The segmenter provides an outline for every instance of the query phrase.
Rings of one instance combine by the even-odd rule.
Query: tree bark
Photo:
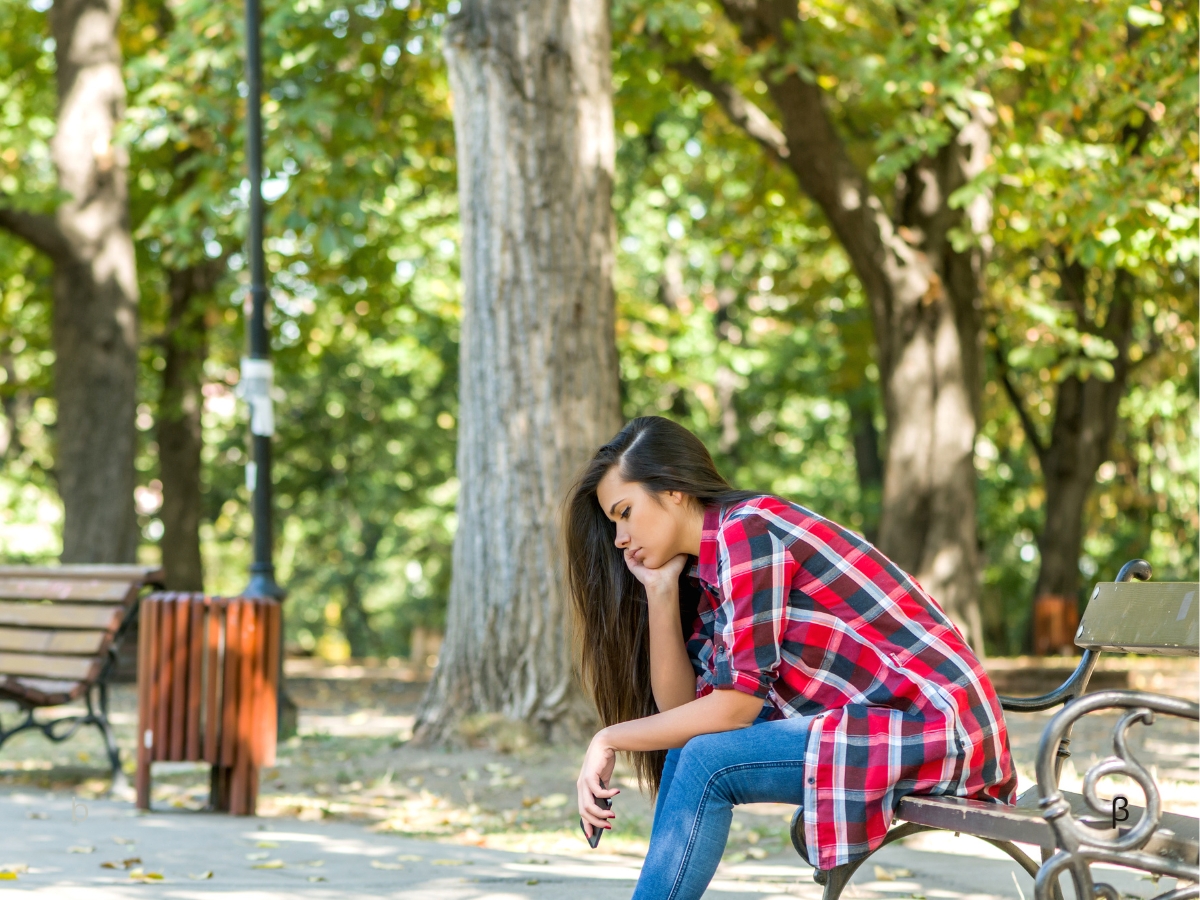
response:
[[[57,414],[56,476],[65,510],[62,561],[67,562],[133,562],[138,540],[133,498],[137,356],[137,284],[134,249],[129,226],[126,179],[127,153],[113,141],[116,128],[124,113],[125,97],[117,32],[120,0],[56,0],[48,15],[56,47],[58,103],[57,130],[51,146],[60,188],[69,196],[53,217],[0,208],[0,224],[53,257],[53,336]]]
[[[161,545],[166,588],[170,590],[203,591],[203,572],[199,533],[202,509],[201,476],[203,440],[201,427],[203,368],[207,353],[206,295],[210,294],[224,269],[224,260],[210,261],[168,272],[168,315],[163,338],[165,358],[157,422],[160,474],[163,486],[161,517],[164,529]]]
[[[890,215],[852,159],[827,112],[820,87],[785,69],[762,76],[783,123],[780,127],[733,87],[718,80],[699,60],[688,60],[674,66],[719,101],[729,116],[770,155],[793,172],[802,190],[822,209],[862,283],[872,316],[887,428],[879,548],[916,577],[981,653],[982,649],[974,458],[982,379],[980,303],[991,201],[981,196],[966,210],[950,210],[948,196],[982,169],[989,149],[988,112],[977,108],[971,120],[935,158],[922,159],[899,181],[895,211]],[[724,9],[752,53],[770,43],[787,44],[790,31],[803,29],[794,5],[766,0],[725,0]],[[947,235],[954,226],[965,226],[979,237],[976,245],[961,253],[954,250]]]
[[[460,491],[446,637],[435,676],[418,716],[418,737],[429,741],[449,737],[460,717],[484,711],[523,721],[547,736],[574,731],[594,716],[573,679],[557,533],[557,509],[575,472],[620,426],[612,272],[614,225],[611,209],[614,151],[608,3],[581,0],[468,0],[445,32],[445,51],[453,94],[462,228],[463,323],[460,350],[460,409],[457,463]]]

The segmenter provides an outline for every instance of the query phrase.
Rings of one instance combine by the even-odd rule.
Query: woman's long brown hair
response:
[[[640,417],[629,422],[615,437],[597,451],[566,496],[563,523],[568,585],[573,615],[573,633],[583,682],[605,726],[658,713],[652,693],[650,674],[648,615],[644,588],[628,570],[621,550],[615,546],[615,525],[604,513],[597,498],[597,485],[614,466],[624,480],[641,484],[651,494],[678,490],[706,507],[754,497],[755,493],[735,490],[720,474],[703,443],[687,429],[663,417]],[[630,753],[639,784],[653,795],[657,793],[666,751]],[[686,578],[680,577],[681,627],[689,637],[698,599]]]

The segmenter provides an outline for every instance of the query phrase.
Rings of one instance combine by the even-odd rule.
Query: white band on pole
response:
[[[239,387],[240,396],[250,405],[250,426],[252,434],[260,436],[272,436],[275,430],[273,404],[271,393],[273,385],[273,364],[271,360],[245,358],[241,359],[241,377]]]

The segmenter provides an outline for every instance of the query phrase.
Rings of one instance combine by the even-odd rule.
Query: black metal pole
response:
[[[274,430],[274,417],[270,393],[273,381],[265,314],[267,296],[263,247],[263,223],[262,172],[263,144],[261,108],[262,79],[259,0],[245,0],[246,28],[247,135],[246,140],[249,186],[249,223],[247,246],[250,268],[250,318],[247,331],[248,357],[243,363],[243,394],[251,406],[251,452],[253,471],[247,481],[252,484],[253,550],[249,584],[243,592],[245,596],[274,598],[282,602],[285,593],[276,582],[273,561],[272,489],[271,443]],[[280,635],[277,705],[279,734],[287,736],[295,732],[296,708],[285,691],[283,664],[283,630],[281,626]]]
[[[246,0],[247,148],[249,179],[249,218],[248,251],[250,266],[251,313],[248,331],[249,360],[269,360],[269,344],[265,320],[266,291],[263,245],[262,153],[261,82],[261,65],[258,0]],[[252,413],[252,457],[255,465],[252,506],[254,526],[253,555],[250,582],[245,592],[249,596],[283,597],[283,593],[275,581],[273,563],[271,445],[273,415],[268,414],[271,421],[264,428],[261,419],[256,423]],[[268,395],[259,397],[257,402],[270,404],[268,377],[264,386]]]

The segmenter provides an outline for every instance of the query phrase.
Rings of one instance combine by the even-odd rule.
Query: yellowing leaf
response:
[[[207,880],[212,878],[213,874],[212,870],[207,870],[203,872],[196,874],[189,873],[188,877],[193,880]]]
[[[268,860],[268,861],[256,864],[251,868],[258,869],[280,869],[284,868],[284,864],[282,860],[278,859]]]

